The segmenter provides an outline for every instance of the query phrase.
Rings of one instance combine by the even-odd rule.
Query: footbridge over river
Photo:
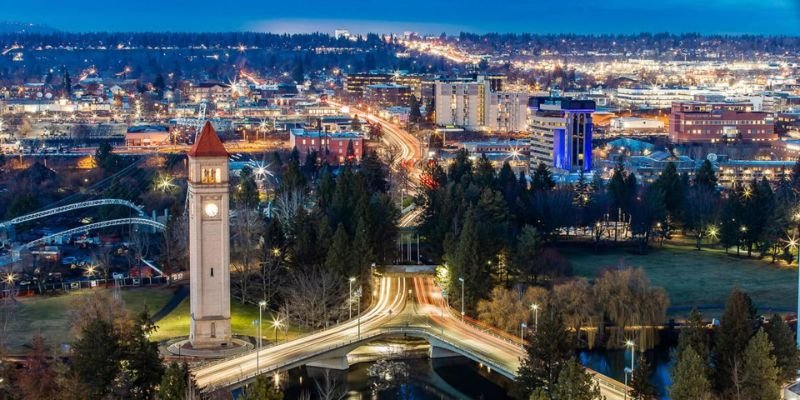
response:
[[[286,342],[196,367],[193,371],[198,386],[205,394],[221,388],[233,388],[243,386],[261,374],[273,373],[305,365],[339,369],[349,368],[347,355],[358,347],[382,338],[404,336],[425,339],[430,345],[430,357],[464,356],[509,379],[514,379],[525,352],[519,338],[515,339],[493,330],[477,327],[464,322],[445,305],[439,292],[430,276],[404,277],[383,276],[380,280],[379,294],[374,303],[368,310],[351,320],[333,327]],[[590,370],[599,385],[604,396],[610,400],[624,398],[625,387],[622,383]]]

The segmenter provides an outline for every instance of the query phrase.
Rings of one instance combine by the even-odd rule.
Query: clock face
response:
[[[219,211],[218,206],[214,203],[208,203],[204,208],[204,210],[205,214],[209,217],[216,217]]]

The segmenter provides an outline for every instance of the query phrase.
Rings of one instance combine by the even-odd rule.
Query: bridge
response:
[[[463,322],[460,317],[452,313],[430,277],[382,277],[380,281],[378,299],[368,310],[351,320],[323,331],[307,335],[294,340],[242,354],[198,367],[193,370],[196,382],[202,392],[209,393],[218,389],[240,387],[255,379],[258,375],[275,373],[304,365],[340,369],[349,368],[347,354],[359,346],[387,337],[406,336],[424,339],[430,344],[430,354],[431,358],[448,357],[457,355],[466,357],[507,378],[514,379],[522,358],[526,353],[519,338],[515,338],[495,330],[483,328]],[[602,393],[608,400],[624,398],[625,386],[621,383],[593,371],[589,371],[600,387]]]

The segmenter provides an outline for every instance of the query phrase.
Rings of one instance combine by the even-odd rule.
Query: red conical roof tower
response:
[[[188,156],[193,157],[228,157],[228,153],[209,120],[207,121],[203,127],[194,144],[188,153]]]

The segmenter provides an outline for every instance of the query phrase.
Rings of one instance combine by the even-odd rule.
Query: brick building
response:
[[[778,139],[774,131],[774,121],[769,113],[753,111],[753,105],[749,102],[713,102],[687,101],[687,102],[673,102],[670,118],[669,135],[670,140],[675,143],[715,143],[733,141],[758,142],[770,142]]]

